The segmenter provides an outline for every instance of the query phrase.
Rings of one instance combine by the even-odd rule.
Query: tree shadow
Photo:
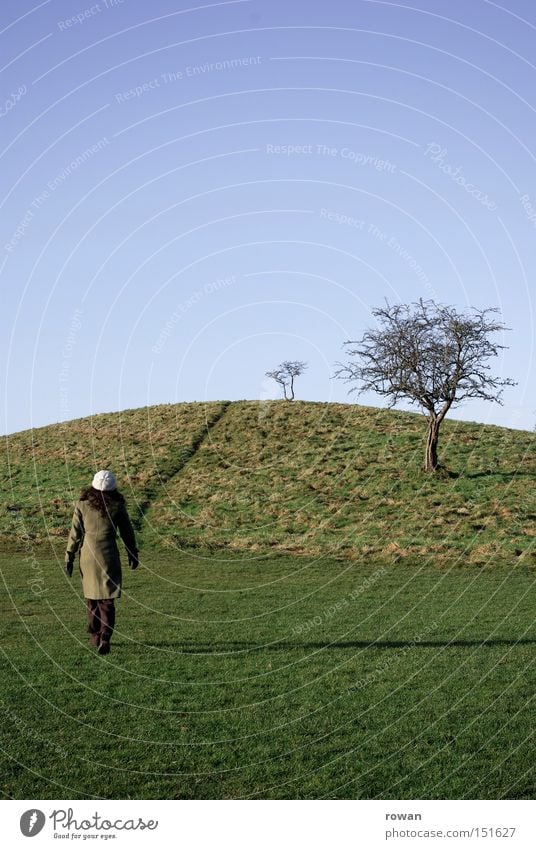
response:
[[[442,467],[441,472],[442,476],[451,479],[462,479],[497,478],[501,478],[507,480],[512,479],[517,477],[524,478],[536,479],[536,473],[527,471],[518,471],[502,472],[488,469],[476,472],[456,471]]]
[[[486,477],[497,477],[505,479],[512,479],[517,477],[522,478],[527,478],[536,479],[536,473],[524,471],[500,472],[489,470],[485,470],[485,471],[469,473],[461,473],[460,477],[465,477],[469,479],[474,479]]]

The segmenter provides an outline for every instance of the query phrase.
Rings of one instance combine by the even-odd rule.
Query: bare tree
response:
[[[488,360],[497,356],[504,347],[490,340],[490,335],[508,329],[495,316],[497,309],[474,310],[460,314],[454,307],[421,300],[417,304],[386,306],[372,310],[379,328],[367,330],[360,341],[344,343],[348,354],[353,359],[346,364],[340,364],[336,376],[348,382],[357,381],[359,385],[350,390],[362,392],[372,390],[390,399],[390,407],[403,399],[420,406],[429,420],[424,463],[425,472],[438,470],[437,450],[440,426],[450,409],[468,398],[480,398],[502,404],[502,387],[515,385],[515,381],[491,376]]]
[[[266,376],[273,379],[283,387],[284,399],[290,401],[295,399],[294,384],[295,378],[301,375],[308,367],[307,363],[302,361],[283,361],[275,370],[266,372]]]

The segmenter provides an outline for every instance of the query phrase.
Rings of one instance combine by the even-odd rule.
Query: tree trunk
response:
[[[439,465],[437,451],[440,424],[435,417],[429,419],[424,465],[424,471],[429,472],[433,472],[437,470]]]

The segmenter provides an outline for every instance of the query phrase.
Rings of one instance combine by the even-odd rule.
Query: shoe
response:
[[[98,651],[100,655],[106,655],[110,653],[110,643],[105,641],[101,641],[98,648]]]
[[[98,634],[91,634],[90,637],[90,642],[91,646],[96,648],[99,646],[100,642],[100,635]]]

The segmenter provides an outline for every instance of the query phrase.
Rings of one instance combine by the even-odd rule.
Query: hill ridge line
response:
[[[137,532],[141,534],[144,528],[144,518],[158,494],[157,485],[164,485],[178,475],[194,457],[207,438],[211,431],[223,417],[231,405],[232,401],[222,401],[220,409],[210,418],[206,420],[204,425],[193,439],[189,446],[180,451],[178,464],[166,472],[159,474],[154,486],[146,488],[144,500],[137,503],[138,516],[131,518]]]

